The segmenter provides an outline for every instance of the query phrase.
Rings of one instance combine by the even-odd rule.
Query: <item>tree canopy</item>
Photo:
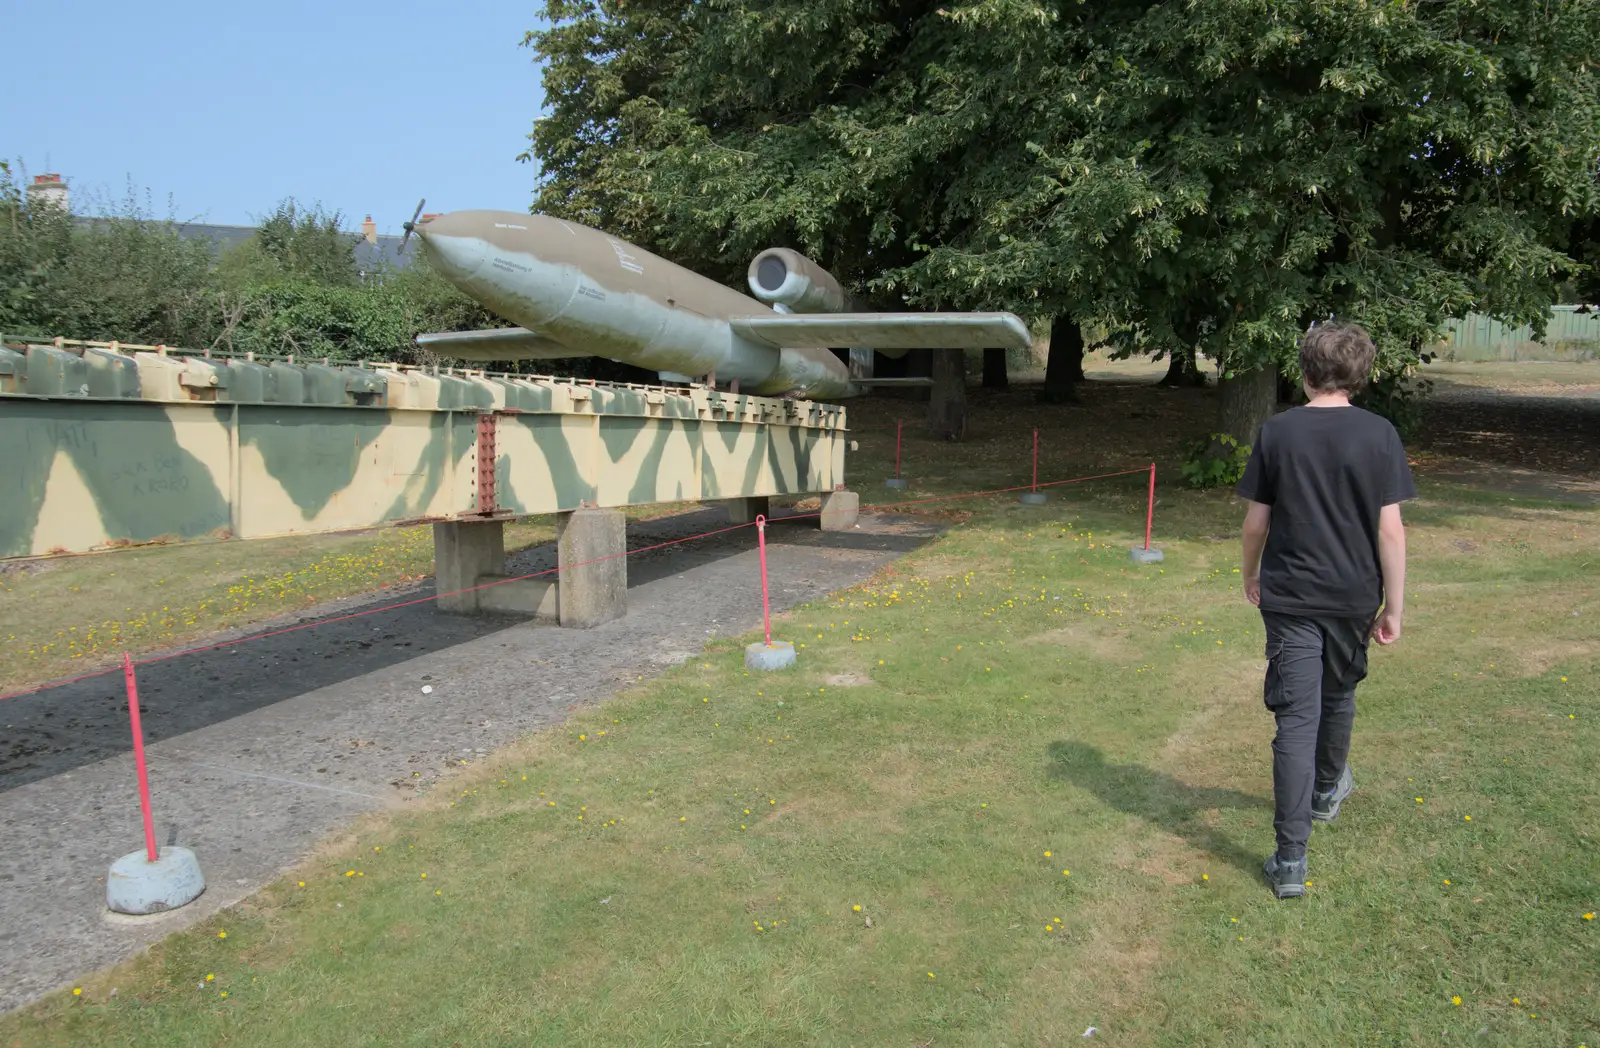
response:
[[[542,164],[537,208],[606,227],[733,283],[754,251],[776,242],[804,250],[880,304],[1011,310],[1034,319],[1063,314],[1102,325],[1130,352],[1198,344],[1231,371],[1292,362],[1296,338],[1311,320],[1334,315],[1366,324],[1379,343],[1383,370],[1403,369],[1445,318],[1473,311],[1537,325],[1576,264],[1567,248],[1580,219],[1599,211],[1600,84],[1592,58],[1600,7],[1585,0],[1528,4],[1510,0],[1261,0],[931,3],[906,0],[548,0],[548,26],[525,39],[545,63],[547,115],[536,123],[528,155]]]

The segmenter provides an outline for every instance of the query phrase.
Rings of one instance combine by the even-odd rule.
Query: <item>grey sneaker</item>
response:
[[[1305,883],[1308,870],[1308,859],[1304,857],[1292,862],[1281,862],[1275,853],[1264,862],[1263,872],[1276,897],[1280,899],[1303,896],[1305,892]]]
[[[1344,800],[1353,792],[1354,786],[1351,768],[1346,764],[1333,791],[1329,793],[1314,792],[1311,813],[1312,820],[1330,822],[1335,819]]]

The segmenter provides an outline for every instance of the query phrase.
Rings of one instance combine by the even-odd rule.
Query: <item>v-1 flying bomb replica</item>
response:
[[[498,211],[456,211],[404,225],[422,240],[431,264],[466,295],[519,327],[419,335],[416,343],[446,357],[483,362],[597,356],[657,371],[666,382],[713,374],[720,380],[738,380],[743,391],[763,395],[791,394],[818,399],[851,397],[888,381],[855,379],[829,347],[871,348],[895,357],[913,348],[1026,348],[1032,340],[1024,323],[1012,313],[861,313],[835,278],[806,257],[785,248],[768,249],[752,260],[747,277],[754,299],[599,230],[548,216]]]

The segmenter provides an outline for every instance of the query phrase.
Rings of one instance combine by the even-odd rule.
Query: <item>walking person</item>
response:
[[[1273,751],[1276,850],[1262,870],[1278,899],[1303,896],[1308,872],[1307,848],[1313,820],[1332,821],[1355,786],[1348,761],[1357,686],[1366,676],[1369,637],[1386,646],[1400,639],[1403,618],[1406,553],[1400,503],[1417,495],[1401,439],[1389,420],[1350,404],[1371,371],[1376,349],[1367,332],[1356,324],[1316,324],[1301,340],[1300,365],[1308,404],[1278,414],[1264,424],[1236,493],[1249,503],[1243,527],[1243,575],[1246,598],[1260,608],[1266,632],[1265,705],[1277,719]]]

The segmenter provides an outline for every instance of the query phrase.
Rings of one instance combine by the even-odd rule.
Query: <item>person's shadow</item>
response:
[[[1137,764],[1108,763],[1096,747],[1079,741],[1057,741],[1048,745],[1048,776],[1082,787],[1113,808],[1141,818],[1252,875],[1258,875],[1265,855],[1249,852],[1220,831],[1206,824],[1202,817],[1206,811],[1219,808],[1266,809],[1269,828],[1273,806],[1272,800],[1228,788],[1192,787],[1172,777]]]

